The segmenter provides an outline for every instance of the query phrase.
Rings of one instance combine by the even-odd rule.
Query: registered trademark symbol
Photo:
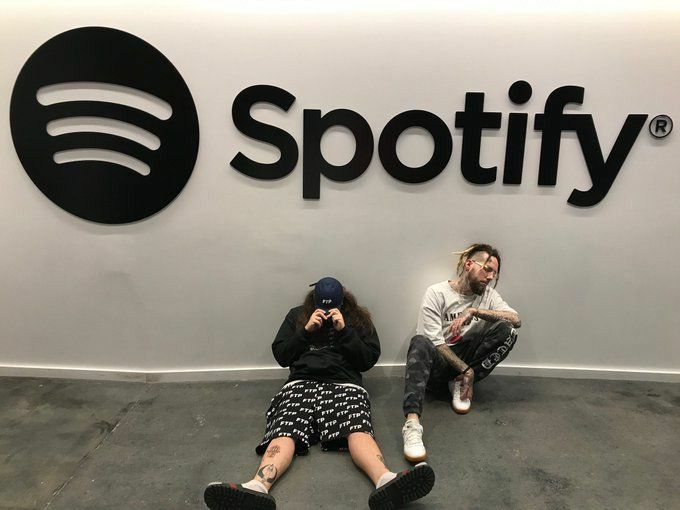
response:
[[[659,139],[668,136],[671,132],[673,128],[673,124],[672,120],[669,116],[665,115],[658,115],[652,119],[649,124],[649,128],[650,134],[654,137]]]

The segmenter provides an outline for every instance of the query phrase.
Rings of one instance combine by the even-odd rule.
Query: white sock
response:
[[[376,489],[380,488],[381,487],[392,480],[397,476],[395,472],[388,471],[381,476],[376,485]]]
[[[241,484],[243,487],[252,490],[266,494],[268,494],[268,491],[266,487],[259,481],[255,479],[253,479],[248,482]]]

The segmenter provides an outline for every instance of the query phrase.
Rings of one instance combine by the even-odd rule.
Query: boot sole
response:
[[[271,496],[255,491],[250,490],[235,484],[223,484],[211,484],[204,490],[204,500],[207,506],[212,510],[230,510],[234,509],[245,510],[275,510],[276,506],[275,500]]]
[[[421,498],[425,496],[430,492],[434,485],[435,479],[435,474],[429,465],[422,465],[401,473],[394,479],[372,493],[369,499],[369,506],[371,510],[392,510],[398,508],[407,503]]]

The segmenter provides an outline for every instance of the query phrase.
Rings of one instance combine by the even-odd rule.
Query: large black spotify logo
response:
[[[11,132],[16,151],[24,168],[37,187],[58,206],[81,218],[108,224],[128,223],[148,217],[168,205],[181,191],[190,177],[197,157],[199,134],[197,113],[190,91],[178,71],[164,55],[142,39],[122,31],[100,27],[85,27],[64,32],[47,41],[32,54],[20,72],[12,93],[10,112]]]

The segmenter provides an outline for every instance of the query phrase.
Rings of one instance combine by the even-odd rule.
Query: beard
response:
[[[478,295],[482,295],[483,294],[485,289],[486,289],[486,284],[485,282],[477,281],[469,281],[470,287],[474,294]]]

